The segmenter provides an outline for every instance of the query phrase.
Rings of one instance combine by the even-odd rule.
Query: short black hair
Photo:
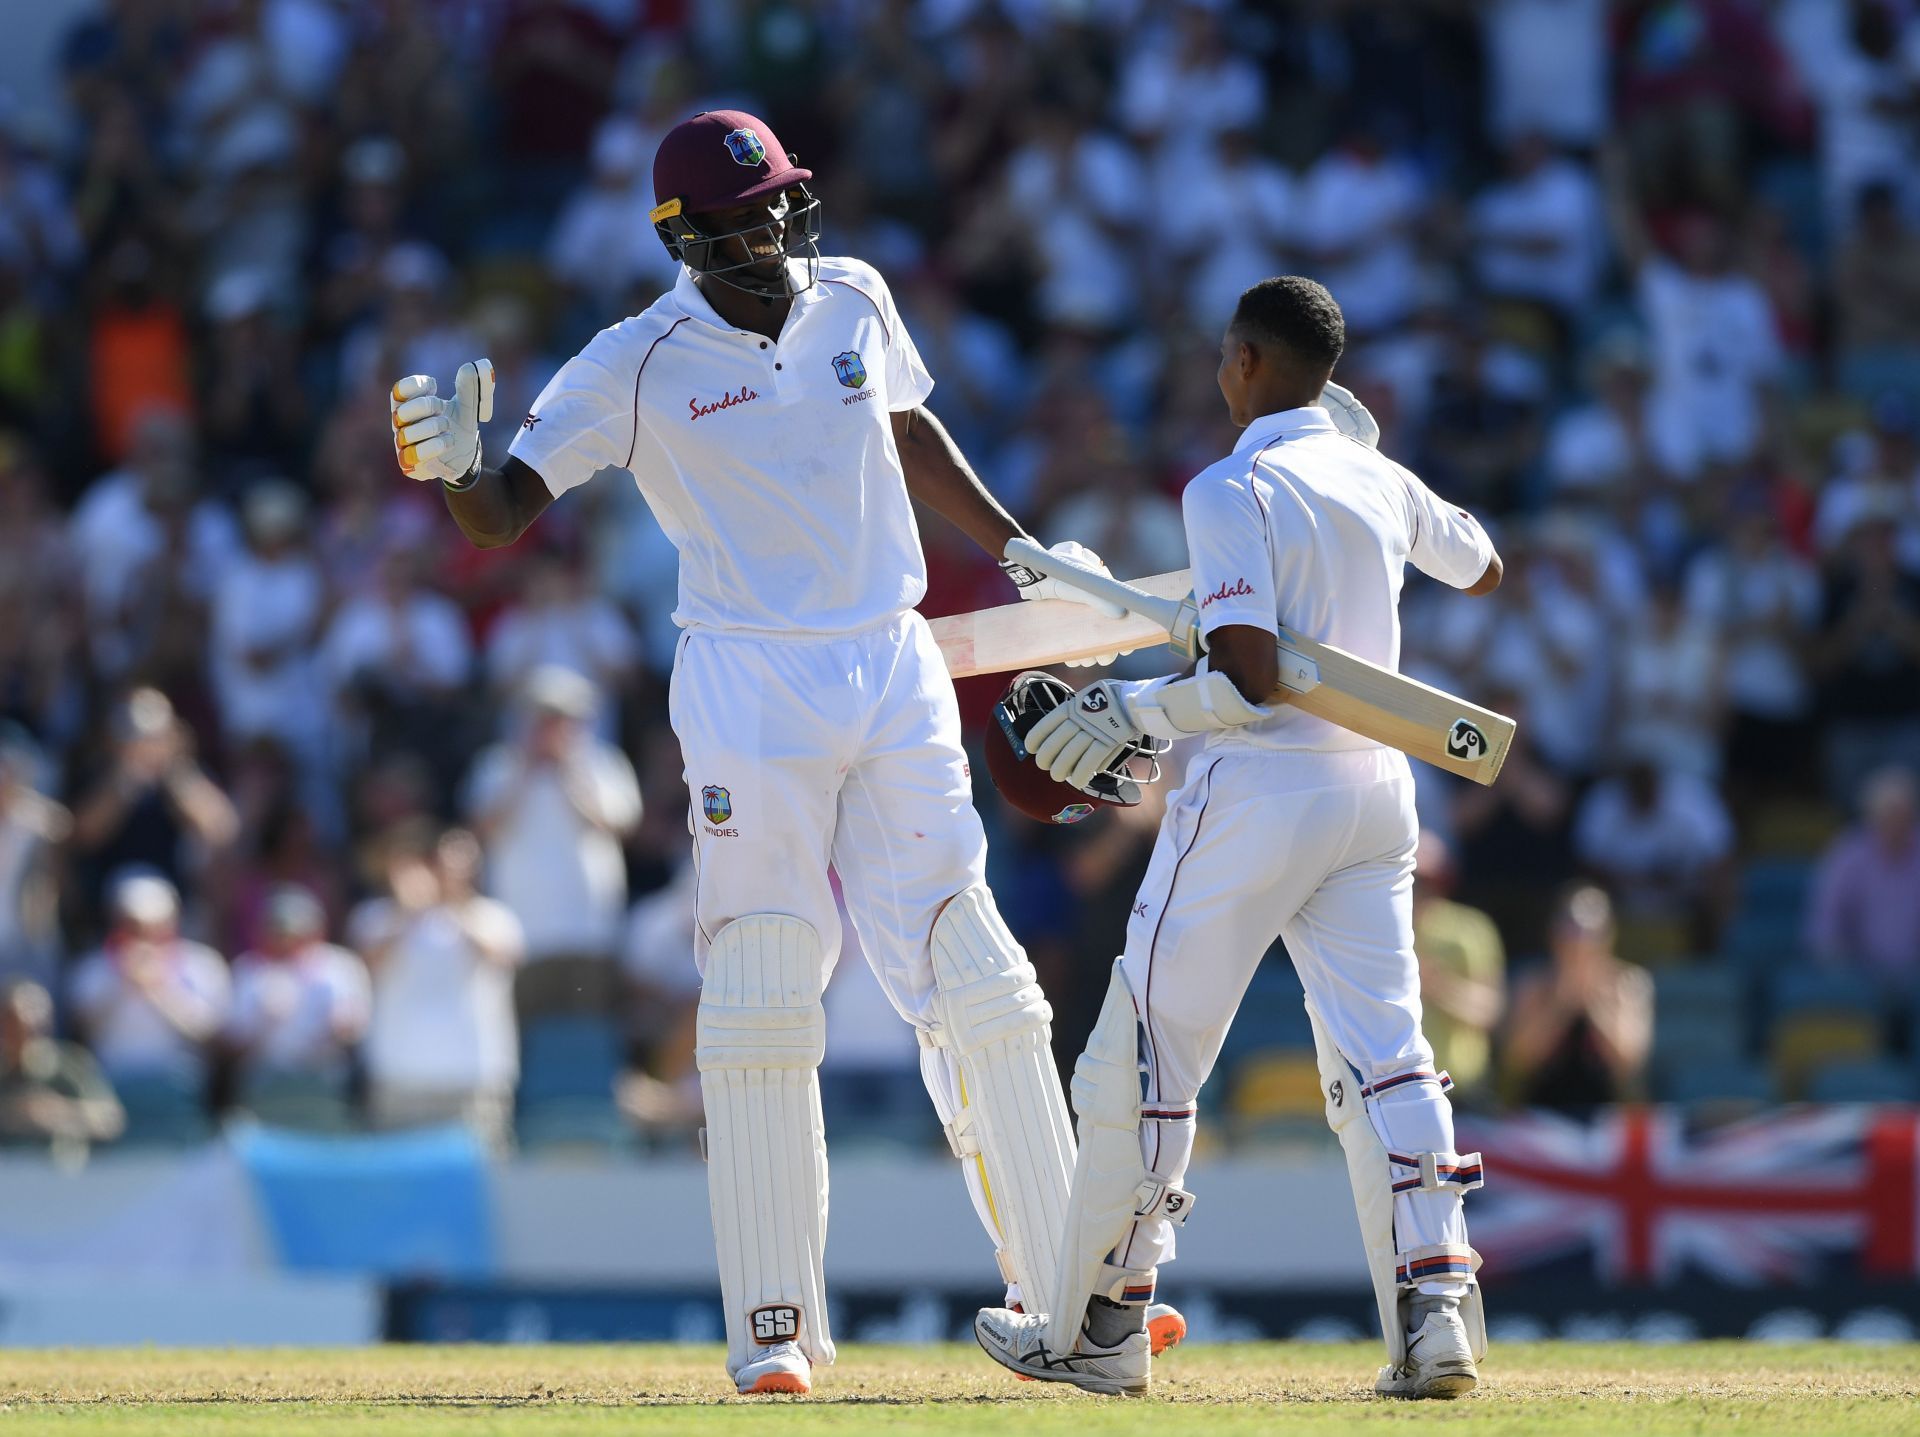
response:
[[[1230,326],[1258,344],[1285,349],[1305,367],[1330,371],[1343,352],[1345,341],[1344,316],[1337,302],[1323,285],[1302,275],[1284,275],[1263,280],[1242,292]]]

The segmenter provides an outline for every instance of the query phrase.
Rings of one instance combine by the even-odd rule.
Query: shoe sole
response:
[[[1148,1324],[1151,1356],[1157,1357],[1169,1349],[1180,1344],[1187,1337],[1187,1326],[1182,1316],[1175,1311],[1152,1320]]]
[[[1103,1396],[1142,1397],[1147,1394],[1151,1381],[1135,1388],[1123,1385],[1112,1379],[1103,1379],[1064,1370],[1042,1374],[1028,1372],[1014,1365],[1005,1354],[982,1335],[976,1322],[974,1332],[977,1343],[986,1354],[1006,1370],[1022,1380],[1038,1382],[1054,1382],[1074,1386],[1084,1391]]]
[[[810,1383],[804,1376],[794,1373],[772,1372],[757,1378],[751,1386],[738,1389],[741,1395],[810,1395]]]
[[[1470,1395],[1478,1386],[1477,1374],[1471,1371],[1456,1372],[1438,1372],[1427,1376],[1418,1387],[1394,1385],[1384,1378],[1375,1384],[1376,1395],[1397,1400],[1453,1400]]]

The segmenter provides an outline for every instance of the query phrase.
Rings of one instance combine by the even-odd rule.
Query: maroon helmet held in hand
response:
[[[1160,777],[1156,756],[1170,745],[1144,735],[1128,746],[1082,790],[1051,777],[1034,762],[1025,746],[1025,737],[1042,716],[1072,697],[1074,690],[1058,677],[1040,670],[1019,673],[994,709],[994,720],[985,737],[987,768],[995,787],[1011,806],[1039,823],[1072,824],[1107,806],[1131,807],[1141,802],[1141,786]],[[1135,760],[1145,760],[1149,771],[1141,776],[1134,771]]]

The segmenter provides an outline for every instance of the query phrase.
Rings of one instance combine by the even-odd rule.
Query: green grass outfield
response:
[[[165,1434],[299,1431],[342,1434],[601,1433],[695,1434],[786,1433],[994,1434],[998,1437],[1105,1437],[1112,1434],[1416,1432],[1432,1427],[1488,1437],[1525,1433],[1577,1434],[1920,1434],[1920,1347],[1793,1346],[1707,1343],[1682,1346],[1512,1344],[1496,1348],[1477,1396],[1455,1403],[1386,1403],[1369,1393],[1377,1352],[1372,1346],[1188,1345],[1156,1364],[1154,1396],[1142,1401],[1092,1397],[1064,1388],[1017,1382],[971,1347],[845,1347],[810,1399],[735,1399],[722,1376],[719,1348],[674,1346],[564,1347],[399,1346],[344,1351],[0,1351],[0,1437],[39,1433]]]

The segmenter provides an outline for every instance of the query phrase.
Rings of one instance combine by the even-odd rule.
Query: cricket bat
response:
[[[1166,643],[1188,656],[1200,650],[1188,570],[1125,583],[1058,557],[1022,540],[1009,548],[1009,556],[1044,574],[1129,609],[1125,617],[1113,620],[1067,600],[1030,601],[931,621],[933,633],[954,677],[1030,668]],[[1516,731],[1513,719],[1282,627],[1279,640],[1280,682],[1272,698],[1483,785],[1494,782]]]

